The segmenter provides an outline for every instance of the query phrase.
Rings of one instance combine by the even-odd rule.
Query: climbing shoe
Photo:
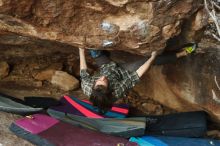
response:
[[[91,57],[94,58],[101,57],[99,56],[103,55],[103,51],[101,50],[89,50],[90,54]]]
[[[198,44],[194,43],[190,46],[186,47],[184,47],[184,50],[188,53],[186,54],[190,54],[196,51],[197,45]]]

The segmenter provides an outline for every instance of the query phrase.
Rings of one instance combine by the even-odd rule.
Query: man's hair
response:
[[[113,100],[112,94],[110,90],[106,87],[102,85],[98,85],[95,89],[93,89],[90,99],[91,103],[92,102],[94,106],[98,107],[99,111],[99,113],[103,114],[109,110],[112,106],[114,101]]]

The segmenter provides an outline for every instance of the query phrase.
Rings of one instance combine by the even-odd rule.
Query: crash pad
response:
[[[120,118],[89,118],[81,116],[76,115],[72,113],[71,114],[60,111],[57,107],[56,110],[52,109],[48,109],[47,111],[50,116],[51,114],[51,116],[61,120],[62,121],[67,122],[73,125],[97,131],[109,134],[126,138],[128,138],[132,136],[142,136],[145,134],[146,122],[146,118],[144,117],[140,117]]]
[[[220,141],[218,140],[209,139],[201,138],[193,138],[175,137],[157,136],[145,136],[141,137],[132,137],[131,136],[130,141],[138,143],[139,146],[220,146]]]
[[[44,109],[40,108],[34,108],[23,104],[22,100],[3,94],[0,94],[0,111],[12,113],[17,114],[21,114],[21,115],[25,114],[29,114],[38,112]]]
[[[128,114],[128,105],[126,104],[116,104],[108,111],[104,114],[100,114],[98,108],[93,106],[88,100],[80,100],[77,98],[73,96],[64,96],[60,99],[60,103],[62,103],[58,106],[54,106],[50,108],[56,110],[57,110],[62,112],[76,115],[85,117],[94,118],[123,118],[127,116]]]
[[[96,145],[105,146],[137,146],[137,144],[135,143],[130,142],[126,139],[113,136],[81,128],[60,121],[46,115],[40,114],[34,114],[34,115],[26,117],[19,119],[13,123],[11,124],[10,129],[13,133],[20,137],[27,140],[36,145],[40,146],[44,145],[51,146],[61,146],[65,145],[78,146],[98,146]]]

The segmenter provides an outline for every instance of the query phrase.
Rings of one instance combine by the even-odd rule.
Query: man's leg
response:
[[[188,55],[189,54],[190,54],[196,51],[197,45],[196,43],[194,43],[190,44],[190,45],[183,48],[182,51],[181,51],[177,53],[171,53],[158,55],[154,61],[153,65],[161,65],[165,64],[174,63],[177,59]],[[149,57],[145,57],[145,58],[140,59],[134,62],[128,63],[120,64],[123,68],[129,71],[135,71],[149,59]]]
[[[104,64],[107,64],[111,61],[104,51],[100,50],[89,50],[91,57],[94,58],[95,61],[97,66],[100,67]]]

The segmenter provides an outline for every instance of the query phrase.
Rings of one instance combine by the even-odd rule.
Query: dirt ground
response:
[[[27,141],[23,140],[23,139],[18,137],[11,132],[10,132],[8,128],[12,122],[20,117],[20,116],[8,113],[0,112],[0,118],[1,116],[0,125],[0,145],[3,146],[32,146],[32,144]]]

